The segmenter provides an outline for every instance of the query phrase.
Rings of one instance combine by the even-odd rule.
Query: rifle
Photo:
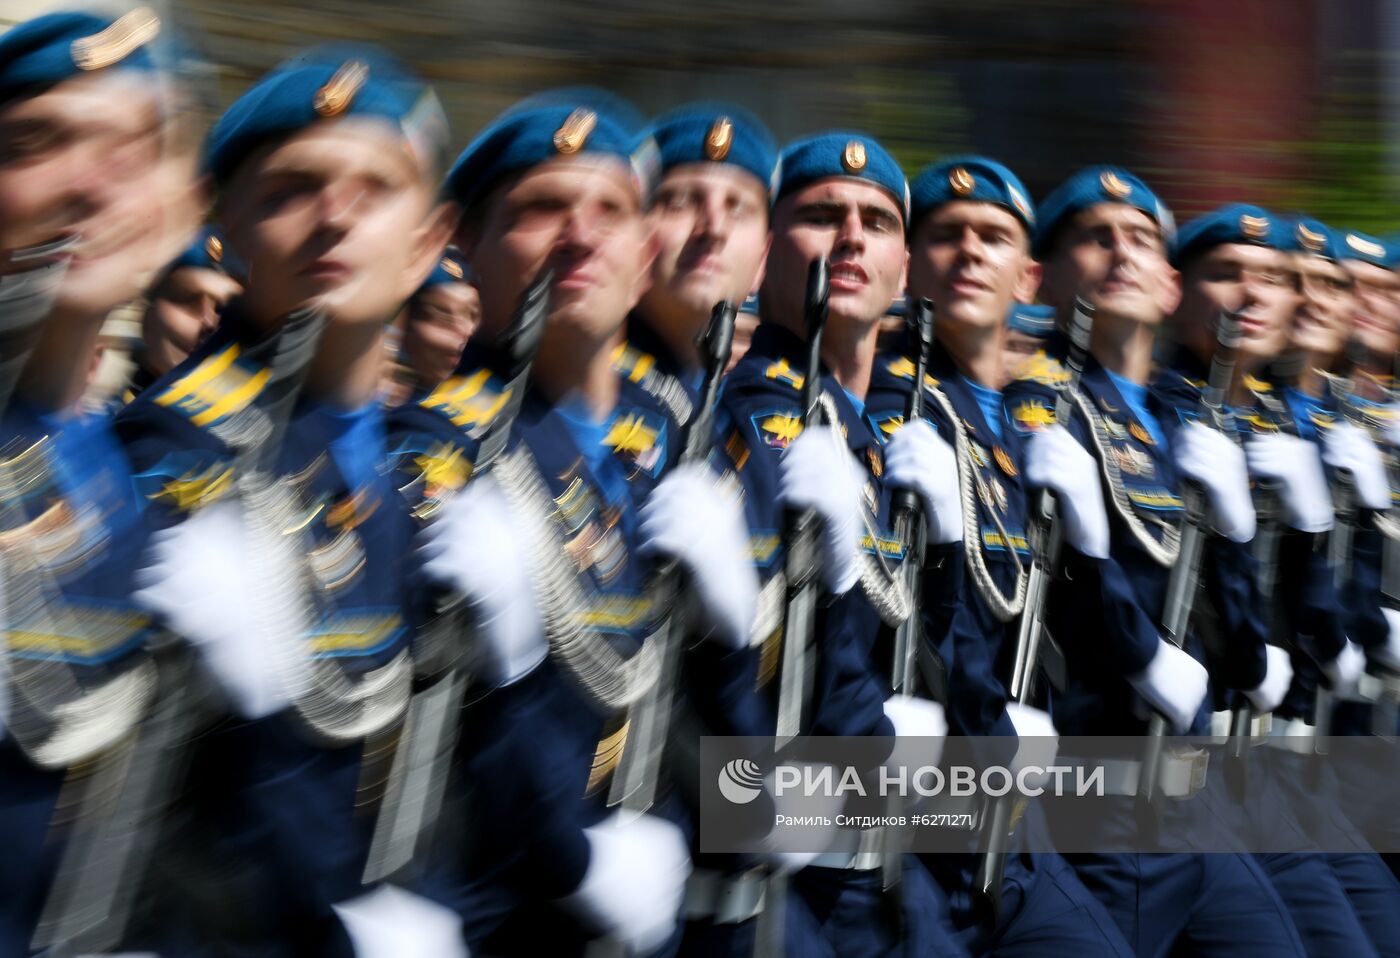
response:
[[[775,747],[781,748],[799,734],[805,723],[814,676],[813,649],[816,609],[819,596],[819,517],[810,509],[788,515],[784,532],[786,596]],[[809,269],[804,310],[807,345],[807,362],[802,391],[802,427],[822,425],[820,358],[821,339],[828,313],[829,291],[829,263],[825,257],[813,261]],[[755,955],[778,958],[784,955],[784,924],[786,917],[787,876],[776,872],[768,875],[764,908],[758,917],[755,941]]]
[[[1027,705],[1032,700],[1042,641],[1046,632],[1045,611],[1049,584],[1059,568],[1063,537],[1053,494],[1043,489],[1033,514],[1032,527],[1032,564],[1027,579],[1026,598],[1019,625],[1009,689],[1010,700]],[[999,913],[1005,854],[1009,844],[1014,800],[1007,795],[994,799],[984,819],[986,840],[974,885],[974,890],[993,921]],[[1095,307],[1077,297],[1069,328],[1069,346],[1066,357],[1070,380],[1057,397],[1054,412],[1055,423],[1063,426],[1069,419],[1073,394],[1077,389],[1088,356]]]
[[[909,600],[909,615],[895,630],[891,686],[896,695],[914,694],[916,664],[920,654],[937,654],[923,648],[922,591],[927,534],[922,500],[916,490],[898,487],[892,494],[893,537],[903,547],[904,555],[902,570],[905,590]],[[914,382],[906,405],[904,421],[906,425],[917,422],[923,417],[924,381],[933,341],[933,308],[930,300],[921,297],[914,305],[908,316],[908,325],[915,351]],[[892,826],[885,826],[882,866],[883,891],[894,897],[895,914],[903,916],[896,892],[902,875],[902,844],[899,832]],[[946,687],[929,689],[934,700],[942,702],[946,699]],[[899,800],[891,799],[892,812],[898,810]]]
[[[904,548],[904,583],[910,606],[910,616],[896,629],[891,684],[895,694],[912,694],[915,686],[915,669],[922,638],[922,579],[926,540],[922,501],[914,489],[898,488],[892,494],[893,536]],[[924,402],[923,385],[933,340],[933,315],[931,301],[921,297],[910,313],[908,325],[916,346],[914,382],[905,410],[905,424],[912,423],[922,418]],[[946,694],[946,689],[929,689],[935,700],[942,701]]]
[[[819,519],[814,510],[808,509],[788,516],[784,535],[786,591],[783,643],[776,735],[779,749],[791,741],[803,728],[813,680],[812,646],[819,589]],[[804,311],[807,336],[807,363],[802,392],[802,428],[823,425],[824,418],[821,406],[820,345],[828,311],[829,291],[829,262],[823,257],[813,262],[809,270]]]
[[[690,630],[690,617],[677,607],[686,591],[683,571],[675,558],[668,558],[655,568],[647,592],[654,618],[647,641],[658,644],[658,676],[647,693],[633,705],[628,721],[628,742],[612,781],[607,804],[638,814],[646,813],[654,803],[671,717],[671,702],[680,662],[680,645]],[[715,305],[709,323],[697,339],[704,372],[700,402],[686,427],[678,465],[706,462],[713,444],[714,419],[721,382],[729,357],[737,308],[732,302],[724,301]]]
[[[1162,621],[1164,639],[1179,648],[1184,648],[1198,587],[1199,567],[1207,535],[1206,516],[1208,505],[1205,489],[1198,481],[1188,479],[1183,482],[1185,513],[1178,557],[1169,576]],[[1229,311],[1221,311],[1217,320],[1216,336],[1217,342],[1202,400],[1213,428],[1224,432],[1228,426],[1224,410],[1225,399],[1233,378],[1240,334],[1238,315]],[[1165,718],[1159,712],[1150,716],[1138,795],[1148,803],[1155,799],[1162,751],[1167,730]]]
[[[368,884],[382,880],[409,866],[440,814],[458,726],[457,719],[469,681],[461,660],[472,644],[464,599],[459,594],[442,598],[423,639],[429,682],[412,696],[377,818],[362,882]],[[501,374],[506,383],[504,404],[479,444],[472,476],[486,474],[504,450],[524,398],[530,370],[546,325],[553,272],[544,268],[525,290],[508,327],[499,336],[497,346]]]

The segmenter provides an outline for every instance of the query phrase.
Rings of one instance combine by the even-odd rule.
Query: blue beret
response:
[[[215,227],[205,226],[197,235],[194,241],[162,270],[161,276],[162,280],[177,270],[189,268],[200,268],[224,273],[238,278],[244,274],[243,265],[225,243],[222,235]]]
[[[630,128],[629,117],[614,107],[614,99],[579,91],[579,95],[563,98],[551,93],[532,98],[494,121],[462,152],[447,176],[446,187],[449,194],[467,210],[475,206],[507,177],[557,157],[579,154],[617,158],[631,168],[634,185],[647,206],[659,176],[659,158],[655,141],[647,134],[639,136]]]
[[[1084,209],[1104,203],[1122,203],[1140,210],[1157,222],[1167,245],[1171,246],[1176,232],[1174,218],[1166,205],[1139,177],[1121,168],[1106,166],[1095,166],[1080,170],[1049,194],[1039,205],[1039,220],[1033,248],[1037,257],[1044,256],[1057,229],[1068,219]]]
[[[1180,231],[1172,255],[1172,264],[1179,266],[1192,256],[1219,245],[1232,244],[1257,245],[1288,252],[1294,251],[1298,246],[1289,222],[1272,214],[1260,207],[1246,204],[1231,204],[1206,213],[1185,224]]]
[[[1054,330],[1056,313],[1053,307],[1043,305],[1018,303],[1013,305],[1007,316],[1008,329],[1039,338],[1047,336]]]
[[[76,76],[111,67],[149,71],[157,69],[152,47],[161,30],[161,21],[148,7],[139,7],[116,19],[77,12],[56,13],[38,17],[16,26],[0,37],[0,100],[25,90],[50,86]]]
[[[1336,231],[1335,236],[1338,261],[1355,260],[1366,262],[1389,269],[1395,267],[1397,255],[1395,247],[1373,236],[1355,231]]]
[[[733,106],[721,104],[692,104],[658,118],[650,128],[659,150],[661,173],[682,164],[713,162],[730,164],[748,172],[758,179],[770,194],[775,188],[778,168],[776,144],[767,128],[748,112]]]
[[[926,214],[946,203],[959,200],[986,202],[1004,207],[1021,221],[1029,234],[1035,227],[1035,213],[1027,191],[1021,181],[1004,165],[985,157],[970,156],[956,158],[925,167],[911,183],[911,224],[916,223]]]
[[[846,132],[829,132],[801,140],[788,146],[781,154],[779,179],[775,200],[819,180],[833,177],[855,179],[870,183],[887,191],[901,207],[907,225],[909,215],[910,195],[907,181],[901,168],[891,155],[875,140],[862,134]]]
[[[1342,258],[1339,247],[1340,235],[1330,227],[1318,220],[1308,217],[1296,217],[1287,225],[1291,232],[1289,246],[1295,251],[1336,261]]]
[[[473,280],[470,268],[456,250],[449,248],[416,292],[420,293],[435,286],[457,283],[471,284]]]
[[[269,141],[289,136],[324,120],[348,117],[381,118],[398,129],[419,158],[437,167],[448,136],[446,119],[433,90],[382,51],[364,47],[322,47],[289,60],[261,79],[229,108],[211,129],[205,144],[204,169],[222,186],[250,154]]]

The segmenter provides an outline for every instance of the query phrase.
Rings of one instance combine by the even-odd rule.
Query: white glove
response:
[[[1157,711],[1166,717],[1171,728],[1177,735],[1188,730],[1207,694],[1208,671],[1188,653],[1159,637],[1158,650],[1144,671],[1127,679],[1133,688]]]
[[[818,788],[809,796],[801,785],[786,788],[780,796],[777,791],[775,771],[764,776],[764,786],[774,803],[774,825],[764,837],[762,857],[777,872],[790,875],[804,868],[819,855],[833,848],[840,831],[833,823],[845,804],[845,797]],[[832,782],[840,780],[841,770],[824,763],[784,762],[800,770],[802,782],[820,780],[830,774]],[[795,820],[803,824],[790,824]]]
[[[1266,676],[1257,688],[1242,691],[1256,713],[1263,714],[1271,712],[1281,704],[1289,689],[1294,674],[1290,656],[1287,650],[1270,645],[1266,647]]]
[[[889,440],[885,454],[886,479],[889,485],[913,489],[922,497],[925,507],[929,541],[935,545],[961,541],[964,533],[962,504],[956,456],[953,449],[926,420],[921,419],[900,427]]]
[[[625,819],[616,814],[601,823],[584,829],[592,852],[588,868],[578,888],[564,899],[563,903],[607,934],[617,937],[631,953],[645,954],[660,947],[675,931],[691,865],[684,837],[675,825],[653,815],[641,815]]]
[[[688,571],[697,596],[713,628],[712,636],[730,648],[741,649],[748,645],[757,609],[759,582],[751,557],[747,526],[739,498],[704,464],[680,467],[662,479],[641,510],[639,553],[675,557]]]
[[[1385,645],[1372,651],[1371,655],[1377,663],[1393,671],[1400,671],[1400,610],[1386,608],[1382,610],[1388,626],[1388,636]]]
[[[234,709],[246,719],[262,718],[290,706],[305,688],[308,666],[305,638],[308,628],[307,613],[299,587],[294,540],[254,529],[239,499],[230,498],[201,509],[178,526],[160,532],[153,538],[146,567],[139,571],[133,600],[197,649],[202,661],[230,697]]]
[[[1032,766],[1045,768],[1053,764],[1058,752],[1058,732],[1049,714],[1039,709],[1012,701],[1006,704],[1006,712],[1014,727],[1019,740],[1016,753],[1011,762],[1012,775],[1019,775],[1022,769]],[[1037,781],[1028,776],[1027,785],[1044,785],[1045,781]]]
[[[858,581],[862,500],[861,495],[861,469],[835,428],[824,426],[805,429],[785,450],[780,461],[780,498],[790,509],[814,509],[822,522],[823,583],[828,592],[839,595],[849,590]]]
[[[1366,432],[1352,423],[1343,421],[1321,431],[1323,442],[1322,459],[1331,468],[1349,470],[1353,477],[1358,501],[1365,509],[1384,510],[1390,506],[1390,486],[1380,451]]]
[[[939,762],[947,732],[947,725],[943,707],[933,701],[906,695],[894,695],[884,702],[883,712],[894,728],[898,742],[886,763],[890,768],[906,767],[908,777],[920,766],[935,765]]]
[[[1221,432],[1193,422],[1178,431],[1171,446],[1176,465],[1183,475],[1200,483],[1206,491],[1211,509],[1211,522],[1219,533],[1234,542],[1243,543],[1253,539],[1256,529],[1256,517],[1249,487],[1247,462],[1243,449]]]
[[[385,885],[358,897],[332,906],[350,938],[357,958],[467,958],[469,952],[461,933],[461,921],[455,912],[429,900],[390,885]]]
[[[1063,426],[1053,425],[1031,434],[1026,447],[1025,474],[1029,484],[1054,491],[1057,497],[1057,506],[1063,521],[1066,540],[1080,552],[1092,558],[1106,558],[1109,553],[1109,527],[1097,464],[1091,454],[1081,446]]]
[[[1333,508],[1320,458],[1315,446],[1306,440],[1285,433],[1272,433],[1251,438],[1246,444],[1246,453],[1250,472],[1257,478],[1278,480],[1281,485],[1280,494],[1287,524],[1300,531],[1313,533],[1331,530],[1333,523]]]
[[[533,582],[530,558],[520,526],[505,495],[489,475],[473,481],[440,508],[434,520],[419,533],[419,547],[425,576],[436,585],[462,594],[472,608],[482,642],[486,680],[505,686],[524,677],[545,659],[548,648]]]
[[[1365,656],[1360,647],[1348,639],[1346,644],[1338,655],[1330,661],[1318,664],[1319,670],[1328,681],[1330,690],[1333,694],[1339,697],[1349,694],[1356,684],[1365,668]]]

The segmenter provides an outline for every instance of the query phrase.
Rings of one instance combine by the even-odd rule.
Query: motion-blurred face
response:
[[[932,299],[938,322],[996,331],[1002,327],[1014,302],[1031,302],[1040,278],[1039,266],[1030,258],[1028,236],[1019,218],[1002,206],[984,202],[952,201],[934,209],[917,223],[910,242],[909,292],[912,296]]]
[[[1374,357],[1388,363],[1400,348],[1400,276],[1393,271],[1367,262],[1347,260],[1345,266],[1355,282],[1355,307],[1353,315],[1353,333],[1362,346]]]
[[[1300,300],[1298,277],[1290,255],[1273,249],[1245,244],[1225,244],[1215,247],[1190,260],[1182,269],[1182,302],[1177,314],[1182,339],[1202,354],[1214,351],[1216,318],[1221,310],[1240,310],[1240,361],[1257,366],[1278,357],[1288,346],[1292,321]]]
[[[487,198],[479,220],[459,233],[458,241],[478,278],[483,330],[494,336],[505,328],[529,282],[545,267],[553,271],[549,328],[594,343],[614,337],[648,285],[655,243],[627,164],[618,158],[583,155],[556,158],[534,167]]]
[[[658,252],[652,268],[652,286],[640,304],[647,315],[663,317],[690,317],[699,322],[708,317],[715,304],[726,299],[737,304],[759,287],[769,239],[767,186],[745,170],[722,163],[683,164],[668,171],[661,184],[653,212]]]
[[[405,358],[421,384],[431,386],[439,384],[450,376],[455,368],[465,345],[480,321],[480,302],[476,289],[467,282],[435,284],[419,292],[410,303],[402,344]]]
[[[1352,327],[1352,318],[1356,304],[1355,289],[1350,274],[1336,262],[1313,255],[1295,255],[1294,262],[1299,278],[1300,301],[1291,332],[1291,346],[1317,356],[1337,356],[1343,352]]]
[[[142,321],[143,356],[147,369],[159,377],[182,361],[217,326],[223,306],[241,290],[239,283],[222,272],[198,267],[188,267],[173,271],[151,294]]]
[[[1154,327],[1176,308],[1180,293],[1176,274],[1167,261],[1167,250],[1158,223],[1143,211],[1121,203],[1101,203],[1081,210],[1060,230],[1045,261],[1041,298],[1063,314],[1070,309],[1077,295],[1095,307],[1098,315]]]
[[[426,277],[445,247],[448,231],[447,211],[435,207],[429,172],[405,146],[399,131],[380,120],[353,117],[316,124],[256,153],[240,166],[223,192],[219,210],[227,238],[245,264],[250,278],[247,303],[253,317],[271,321],[308,306],[324,309],[333,324],[386,323]]]
[[[57,311],[98,316],[139,294],[152,272],[175,255],[194,225],[179,218],[176,203],[188,203],[194,192],[193,155],[169,151],[155,83],[143,73],[116,71],[73,78],[32,96],[15,99],[0,105],[0,274],[18,272],[65,258],[70,262],[54,305]]]
[[[834,178],[817,181],[784,197],[774,209],[773,238],[761,294],[765,314],[794,321],[801,318],[810,263],[825,256],[830,259],[829,324],[874,325],[885,313],[895,295],[903,289],[908,261],[901,208],[887,191],[864,181]]]

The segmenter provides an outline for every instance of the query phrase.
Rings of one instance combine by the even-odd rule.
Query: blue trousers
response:
[[[967,954],[947,924],[947,906],[942,893],[912,856],[906,856],[900,893],[902,906],[897,916],[884,890],[881,872],[808,867],[793,875],[788,895],[785,951],[794,958],[962,958]]]

